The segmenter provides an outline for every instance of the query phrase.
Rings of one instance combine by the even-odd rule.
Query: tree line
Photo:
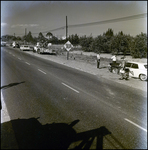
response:
[[[92,35],[88,36],[85,35],[80,37],[77,34],[73,35],[75,34],[70,35],[67,39],[59,39],[56,37],[50,32],[47,33],[45,38],[41,31],[38,36],[39,37],[33,37],[30,31],[29,30],[28,34],[22,37],[18,36],[17,37],[13,36],[6,36],[4,37],[8,40],[11,39],[17,41],[25,41],[34,44],[38,43],[36,42],[46,43],[46,42],[54,44],[65,44],[68,40],[75,46],[81,45],[83,51],[89,52],[102,53],[110,53],[118,55],[121,54],[125,55],[129,54],[130,55],[134,58],[147,58],[147,35],[146,33],[142,33],[134,37],[129,35],[124,34],[122,31],[121,31],[116,34],[115,35],[112,29],[108,29],[107,31],[102,34],[104,35],[99,35],[96,37],[90,36]]]
[[[113,30],[111,29],[107,29],[109,30],[102,34],[104,35],[100,35],[94,38],[91,36],[88,37],[84,36],[80,38],[80,45],[81,45],[83,50],[86,51],[91,52],[102,53],[108,53],[117,54],[115,55],[121,54],[125,55],[129,54],[134,58],[147,58],[147,35],[144,33],[142,33],[134,37],[129,35],[125,35],[122,31],[117,34],[114,35]]]

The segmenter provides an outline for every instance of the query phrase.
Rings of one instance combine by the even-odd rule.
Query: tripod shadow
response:
[[[102,126],[102,127],[88,131],[79,133],[78,132],[73,141],[73,142],[80,141],[82,141],[79,145],[74,148],[75,149],[89,149],[91,146],[96,136],[97,140],[96,147],[96,149],[103,149],[103,137],[106,135],[111,134],[110,130],[109,132],[108,129],[106,127]]]
[[[7,149],[12,148],[10,144],[8,147],[8,141],[12,140],[9,135],[13,134],[9,132],[13,131],[14,134],[17,142],[17,144],[19,149],[67,149],[71,146],[70,145],[78,141],[82,142],[81,143],[73,146],[71,149],[89,149],[94,141],[95,137],[97,137],[97,140],[96,149],[103,149],[103,137],[106,135],[111,134],[111,133],[107,128],[103,126],[99,128],[91,130],[85,132],[77,133],[76,132],[73,128],[73,126],[79,122],[79,120],[74,120],[71,124],[61,123],[55,123],[43,125],[37,120],[39,118],[31,118],[29,119],[21,119],[11,120],[10,122],[6,122],[1,124],[1,134],[1,148],[3,149]],[[10,124],[11,121],[12,130],[8,129]],[[13,145],[15,144],[10,143]]]

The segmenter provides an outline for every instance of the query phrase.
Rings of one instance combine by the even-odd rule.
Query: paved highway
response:
[[[5,105],[7,110],[8,119],[2,118],[2,147],[17,148],[75,148],[87,148],[120,149],[139,149],[147,148],[147,100],[146,93],[102,78],[86,73],[40,58],[28,54],[19,50],[8,47],[2,47],[1,52],[1,98]],[[8,129],[11,131],[9,134]],[[30,53],[34,53],[31,50]],[[8,143],[8,137],[10,138]]]

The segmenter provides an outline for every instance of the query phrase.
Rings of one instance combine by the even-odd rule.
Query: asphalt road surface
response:
[[[147,98],[145,92],[128,87],[94,75],[70,68],[51,61],[36,57],[18,49],[14,49],[9,47],[1,47],[1,91],[2,111],[3,115],[1,119],[1,129],[2,133],[1,148],[59,148],[69,149],[78,148],[97,149],[101,148],[106,149],[147,149]],[[30,53],[34,53],[31,50]]]

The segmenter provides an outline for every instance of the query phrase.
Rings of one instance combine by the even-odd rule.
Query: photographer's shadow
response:
[[[95,137],[97,137],[97,142],[96,149],[103,149],[103,136],[108,135],[106,134],[111,134],[105,127],[101,127],[96,129],[84,132],[78,133],[73,129],[73,126],[79,122],[79,120],[74,120],[71,124],[61,123],[55,123],[43,125],[36,119],[38,118],[31,118],[29,119],[21,119],[11,120],[11,122],[12,126],[19,149],[68,149],[71,144],[80,141],[79,145],[75,146],[70,149],[89,149],[94,140]],[[7,126],[6,124],[9,122],[6,122],[1,125],[3,126]],[[8,139],[3,139],[3,143],[5,140],[9,140],[8,135],[7,137]],[[5,134],[3,130],[2,134]]]

